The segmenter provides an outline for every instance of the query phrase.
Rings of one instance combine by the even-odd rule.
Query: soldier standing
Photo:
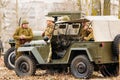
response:
[[[54,22],[53,18],[49,17],[47,19],[47,26],[43,34],[42,35],[45,39],[46,37],[50,40],[51,40],[54,29],[54,25],[53,20]],[[52,49],[51,42],[49,45],[50,49],[47,61],[49,63],[51,59],[52,55]]]
[[[22,55],[22,53],[18,52],[17,51],[18,47],[19,47],[25,43],[26,42],[27,42],[31,41],[33,37],[33,33],[31,29],[31,28],[28,27],[28,23],[29,24],[26,20],[23,20],[21,26],[22,27],[18,27],[13,35],[14,40],[15,38],[16,43],[15,48],[16,46],[16,59]]]
[[[1,40],[1,35],[0,38],[0,57],[1,59],[1,55],[4,50],[3,48],[3,44]]]

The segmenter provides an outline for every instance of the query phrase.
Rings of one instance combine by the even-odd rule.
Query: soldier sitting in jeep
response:
[[[94,41],[93,30],[91,27],[87,29],[87,30],[89,34],[85,37],[84,38],[85,41]]]
[[[80,37],[81,41],[94,41],[93,31],[91,26],[90,22],[82,22],[82,24],[80,32]]]

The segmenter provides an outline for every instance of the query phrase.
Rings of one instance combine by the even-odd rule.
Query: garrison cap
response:
[[[26,20],[24,20],[23,19],[22,24],[28,24],[30,23]]]

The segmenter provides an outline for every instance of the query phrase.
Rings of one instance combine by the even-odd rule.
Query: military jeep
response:
[[[119,21],[116,17],[110,16],[89,16],[82,19],[69,21],[63,22],[56,22],[55,27],[54,25],[54,30],[52,38],[50,41],[40,40],[33,40],[29,43],[24,44],[23,46],[19,47],[17,51],[23,53],[23,55],[18,58],[15,62],[15,71],[17,75],[21,77],[24,76],[30,76],[35,74],[37,68],[44,69],[51,69],[61,71],[66,71],[70,70],[71,73],[77,78],[90,78],[92,75],[93,71],[100,71],[103,76],[105,77],[118,76],[119,68],[119,62],[118,58],[119,52],[120,32],[120,26],[119,28],[120,23],[120,19]],[[82,25],[83,22],[87,22],[91,23],[88,25],[93,29],[94,39],[93,41],[85,41],[81,39],[80,35],[79,35],[83,26]],[[50,49],[49,45],[51,44],[52,49],[52,53],[51,62],[47,63],[47,59],[49,54]]]

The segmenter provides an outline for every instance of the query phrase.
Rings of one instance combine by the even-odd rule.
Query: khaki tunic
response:
[[[87,41],[92,40],[94,39],[93,32],[91,32],[86,38],[85,40]]]
[[[33,33],[31,29],[32,28],[27,27],[29,28],[25,28],[19,27],[19,29],[18,27],[13,35],[13,39],[14,38],[16,42],[16,47],[15,45],[16,49],[16,59],[20,56],[23,54],[17,52],[18,47],[19,47],[26,42],[27,42],[31,41],[33,37]],[[25,39],[22,39],[21,41],[20,37],[21,35],[25,35]]]
[[[48,25],[45,30],[44,35],[44,36],[48,36],[50,40],[52,37],[52,36],[54,29],[54,25]],[[49,46],[50,50],[48,56],[47,62],[50,62],[52,55],[52,48],[51,43]]]
[[[44,36],[49,36],[47,37],[51,38],[54,30],[54,25],[48,25],[45,30],[44,34],[46,35]]]
[[[80,32],[80,36],[82,40],[83,38],[88,36],[88,31],[83,29],[83,27]]]

